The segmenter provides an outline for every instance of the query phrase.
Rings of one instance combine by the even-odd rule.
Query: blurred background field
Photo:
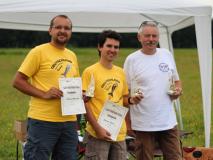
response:
[[[0,107],[1,107],[0,112],[0,160],[14,160],[16,156],[16,141],[14,137],[13,130],[13,126],[14,120],[19,119],[25,119],[27,114],[29,97],[23,94],[12,88],[11,83],[15,74],[23,59],[30,49],[23,49],[19,48],[9,49],[5,49],[1,48],[0,51]],[[177,66],[183,85],[184,93],[180,99],[182,115],[184,130],[191,131],[193,132],[193,134],[182,140],[184,146],[204,146],[204,131],[203,118],[202,101],[201,90],[200,77],[198,57],[196,49],[175,49],[175,58]],[[98,60],[98,53],[96,48],[71,48],[77,55],[81,73],[84,68],[92,64]],[[136,50],[135,48],[126,48],[120,50],[119,56],[115,64],[122,66],[125,59],[128,54]],[[212,128],[211,130],[211,137],[213,136]],[[211,139],[211,147],[213,144],[213,140]],[[21,152],[19,154],[21,157]]]

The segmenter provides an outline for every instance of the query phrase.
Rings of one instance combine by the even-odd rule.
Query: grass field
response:
[[[27,114],[29,97],[19,92],[12,88],[11,83],[15,73],[19,66],[29,49],[0,49],[0,103],[0,147],[0,160],[15,160],[16,151],[16,141],[13,134],[13,124],[15,119],[25,119]],[[195,49],[175,49],[175,58],[181,79],[182,79],[184,93],[181,98],[181,106],[184,129],[190,131],[194,131],[193,135],[183,139],[183,146],[204,146],[204,131],[203,118],[202,101],[200,79],[199,66],[197,52]],[[85,67],[90,65],[98,60],[98,54],[96,50],[91,48],[79,49],[75,48],[74,50],[77,54],[79,62],[81,72]],[[115,64],[122,66],[125,59],[128,54],[137,49],[121,49],[119,57]],[[211,140],[211,144],[213,145],[213,140]],[[213,135],[212,131],[211,138]]]

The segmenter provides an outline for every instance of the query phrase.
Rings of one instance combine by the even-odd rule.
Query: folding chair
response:
[[[27,132],[27,121],[25,120],[15,120],[14,125],[14,127],[15,137],[17,141],[16,142],[16,160],[20,159],[19,158],[19,145],[20,143],[23,149],[23,145],[24,146],[26,142]],[[23,151],[22,154],[23,156]]]

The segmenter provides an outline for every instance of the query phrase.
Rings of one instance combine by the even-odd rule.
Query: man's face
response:
[[[101,55],[101,59],[111,62],[115,60],[113,59],[116,59],[117,55],[118,55],[120,42],[117,40],[111,38],[107,38],[105,42],[102,47],[98,47],[99,50]]]
[[[151,50],[156,49],[157,46],[159,41],[159,32],[157,28],[152,26],[145,26],[142,31],[142,32],[138,34],[138,39],[140,42],[144,50],[145,49]]]
[[[64,45],[68,43],[68,42],[71,37],[72,29],[70,20],[63,17],[56,17],[53,24],[52,28],[49,29],[49,33],[52,37],[52,41],[56,44],[60,45]]]

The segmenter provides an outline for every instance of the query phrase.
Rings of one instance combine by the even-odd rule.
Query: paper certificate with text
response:
[[[110,101],[106,101],[104,105],[100,115],[99,114],[98,122],[103,128],[110,132],[111,136],[111,139],[115,141],[116,140],[122,125],[124,119],[128,111],[128,108],[121,106],[118,105]]]
[[[61,105],[62,115],[71,115],[87,113],[86,112],[84,104],[82,97],[82,83],[81,78],[77,77],[79,78],[60,78],[59,81],[59,87],[60,89],[63,93],[63,97],[61,97]]]

